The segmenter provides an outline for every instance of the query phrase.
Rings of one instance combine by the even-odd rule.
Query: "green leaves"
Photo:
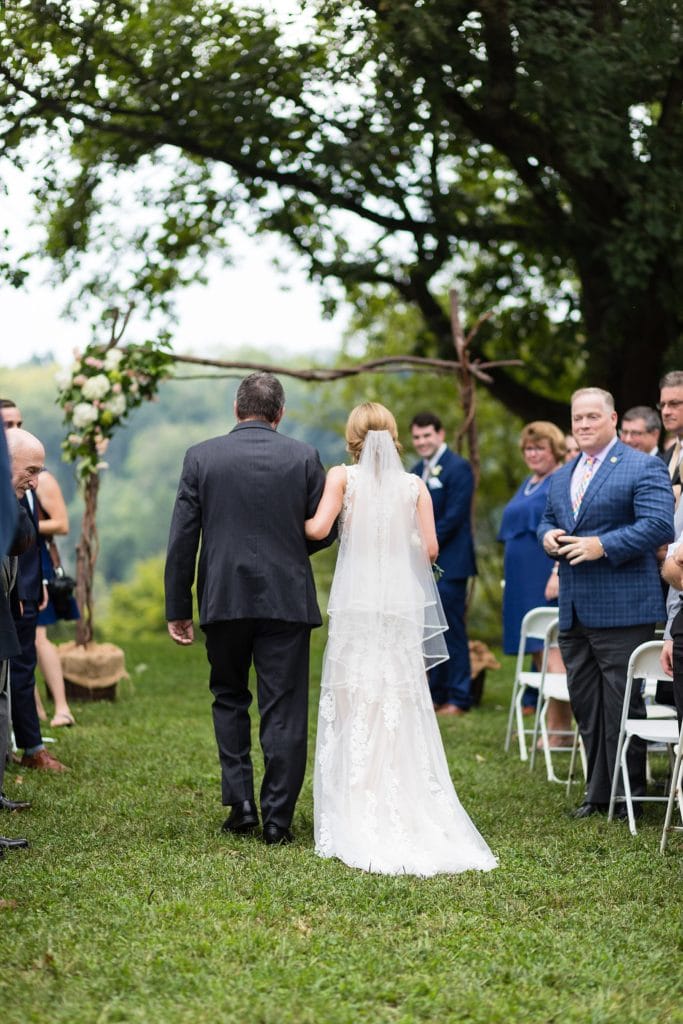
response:
[[[320,0],[283,27],[269,9],[226,2],[159,0],[153,4],[36,2],[5,9],[0,44],[0,153],[23,155],[36,134],[48,138],[54,149],[45,166],[39,200],[48,226],[47,250],[67,277],[87,265],[86,254],[98,253],[100,268],[81,277],[83,294],[111,302],[117,290],[137,294],[142,304],[171,313],[173,290],[200,277],[209,253],[229,254],[226,224],[276,232],[306,259],[312,277],[351,297],[358,285],[393,290],[416,307],[443,351],[450,348],[450,324],[438,296],[457,279],[465,283],[476,313],[495,309],[497,330],[482,341],[487,352],[515,356],[524,342],[535,353],[549,343],[563,365],[561,389],[578,370],[628,400],[617,368],[637,344],[633,326],[654,357],[637,399],[649,398],[683,325],[679,178],[683,155],[683,23],[675,0],[621,5],[525,0],[474,5],[456,0],[334,3]],[[537,384],[534,367],[515,391],[531,409]],[[665,309],[649,326],[653,294]]]

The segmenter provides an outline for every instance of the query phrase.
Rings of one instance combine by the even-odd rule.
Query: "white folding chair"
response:
[[[629,827],[632,836],[637,834],[632,802],[666,802],[669,796],[633,796],[631,792],[627,761],[629,746],[635,736],[650,745],[665,746],[669,748],[670,757],[672,761],[671,752],[678,739],[679,733],[677,721],[672,717],[662,718],[658,717],[630,718],[629,714],[633,685],[644,685],[646,692],[653,692],[657,681],[671,679],[660,666],[660,656],[664,641],[656,640],[641,644],[632,653],[628,663],[627,674],[608,815],[608,820],[612,821],[616,800],[622,800],[626,804]],[[617,797],[617,788],[621,778],[625,795]]]
[[[524,671],[525,651],[527,639],[545,640],[547,630],[558,618],[557,608],[543,606],[532,609],[526,613],[522,620],[519,645],[509,711],[505,743],[505,751],[509,751],[513,730],[513,726],[516,721],[520,756],[521,761],[526,761],[528,757],[526,737],[532,735],[533,731],[531,727],[525,729],[522,707],[523,690],[528,686],[538,690],[540,682],[540,672]]]
[[[683,832],[683,725],[677,743],[665,818],[660,845],[660,852],[665,853],[669,832]],[[677,803],[682,825],[672,825],[672,818],[675,803]]]
[[[547,725],[549,702],[552,699],[571,704],[566,673],[547,672],[547,667],[550,651],[558,647],[559,622],[556,618],[548,627],[544,639],[543,656],[539,682],[539,694],[533,731],[530,770],[534,770],[539,734],[544,757],[548,781],[565,784],[569,794],[574,775],[577,749],[580,753],[584,779],[586,778],[587,770],[584,746],[580,739],[577,724],[571,731],[549,732]],[[570,753],[571,757],[567,779],[560,779],[555,772],[552,756],[552,753]],[[550,747],[550,737],[560,735],[571,741],[564,746]]]

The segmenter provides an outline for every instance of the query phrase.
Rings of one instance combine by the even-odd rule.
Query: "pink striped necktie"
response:
[[[579,482],[578,488],[572,500],[572,508],[574,516],[576,519],[585,493],[592,477],[595,465],[597,461],[595,457],[587,456],[585,460],[583,476]]]

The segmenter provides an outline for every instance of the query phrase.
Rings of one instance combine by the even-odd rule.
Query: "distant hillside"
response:
[[[176,378],[162,385],[158,402],[147,404],[135,412],[127,426],[118,432],[105,456],[110,468],[102,474],[98,520],[100,539],[97,591],[104,598],[107,584],[129,579],[135,564],[165,551],[171,512],[184,452],[192,443],[227,432],[234,425],[233,400],[241,372],[229,377],[180,365]],[[432,408],[442,416],[450,439],[463,416],[452,378],[402,374],[380,376],[367,375],[327,385],[310,384],[283,379],[288,405],[281,431],[317,446],[325,467],[346,461],[342,431],[349,409],[358,402],[372,400],[384,402],[397,416],[406,466],[413,461],[409,432],[410,417],[419,409]],[[469,622],[481,637],[496,639],[500,626],[502,546],[495,541],[502,507],[514,492],[526,473],[517,444],[521,423],[502,411],[495,401],[483,391],[478,396],[477,415],[481,448],[481,481],[476,503],[476,528],[479,575]],[[37,434],[46,445],[48,466],[59,479],[68,502],[71,519],[71,534],[59,547],[65,561],[73,567],[75,544],[79,534],[82,509],[72,465],[62,463],[60,447],[64,432],[61,410],[56,404],[55,366],[31,363],[17,369],[0,369],[0,396],[13,398],[21,407],[27,429]],[[256,353],[252,351],[239,354],[252,361],[285,360],[280,352]]]
[[[229,431],[234,424],[233,401],[241,373],[229,378],[213,374],[197,378],[197,370],[179,367],[179,376],[196,376],[193,380],[175,378],[162,384],[158,402],[144,404],[115,436],[105,457],[110,469],[103,473],[98,512],[100,547],[98,570],[107,582],[125,579],[133,563],[165,550],[171,511],[184,452],[194,442]],[[72,532],[60,545],[61,556],[72,565],[82,512],[73,465],[61,461],[61,444],[65,430],[60,407],[56,403],[55,366],[32,363],[14,369],[0,369],[0,397],[13,399],[21,408],[26,428],[37,435],[46,446],[46,464],[59,480],[69,507]],[[323,424],[315,386],[284,379],[287,400],[286,415],[280,430],[316,446],[326,467],[344,460],[344,444],[341,435],[346,412],[325,409],[325,424],[337,421],[338,430]],[[252,352],[243,358],[265,358]]]

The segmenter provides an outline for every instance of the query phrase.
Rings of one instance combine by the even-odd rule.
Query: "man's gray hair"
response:
[[[285,404],[285,394],[282,385],[277,377],[270,373],[264,372],[256,372],[249,375],[241,381],[236,394],[236,413],[239,420],[252,419],[257,419],[272,423],[276,422],[280,417]]]
[[[645,424],[645,428],[647,432],[653,432],[661,430],[662,425],[660,417],[656,410],[647,406],[635,406],[626,411],[622,417],[622,422],[633,421],[637,419],[642,419]]]
[[[659,383],[660,390],[667,387],[683,387],[683,371],[670,371],[662,377]]]
[[[576,399],[584,397],[601,397],[606,407],[611,411],[615,411],[615,406],[614,399],[611,393],[604,389],[597,387],[587,387],[576,390],[571,397],[571,402],[572,406]]]

